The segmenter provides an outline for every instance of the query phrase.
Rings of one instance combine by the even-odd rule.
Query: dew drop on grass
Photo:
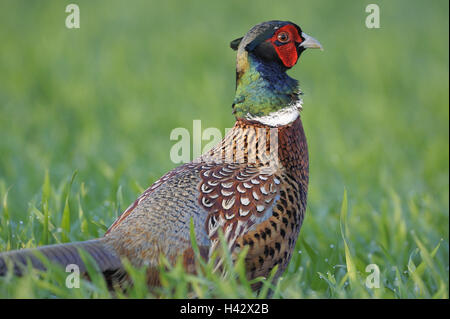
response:
[[[23,221],[21,220],[18,222],[22,225],[23,225]]]
[[[297,252],[300,254],[302,254],[302,251],[300,250]]]
[[[330,248],[334,249],[333,248],[335,247],[334,244],[330,244]]]
[[[328,262],[328,258],[325,258],[325,262]]]

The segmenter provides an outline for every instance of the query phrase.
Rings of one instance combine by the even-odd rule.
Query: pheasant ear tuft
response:
[[[240,38],[234,40],[230,42],[230,47],[234,50],[236,51],[237,50],[240,43],[243,38],[244,37],[240,37]]]

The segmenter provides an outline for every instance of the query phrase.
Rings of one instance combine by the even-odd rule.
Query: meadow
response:
[[[162,269],[162,287],[150,292],[143,283],[143,270],[127,266],[136,284],[127,294],[109,292],[102,278],[91,269],[92,282],[82,281],[78,290],[65,287],[66,272],[54,266],[45,274],[0,278],[0,298],[83,298],[140,297],[183,298],[191,294],[204,298],[263,298],[272,287],[272,298],[449,298],[449,104],[448,1],[379,1],[381,28],[369,30],[365,25],[367,1],[202,1],[70,1],[80,6],[81,29],[67,29],[65,25],[67,1],[28,1],[2,0],[0,6],[0,247],[2,251],[55,243],[85,240],[101,236],[118,215],[145,189],[176,164],[170,161],[171,131],[180,126],[192,132],[193,120],[202,120],[202,127],[230,128],[234,122],[231,110],[235,86],[235,52],[228,47],[230,41],[241,36],[259,22],[276,19],[294,21],[323,44],[325,51],[306,51],[289,74],[300,81],[304,103],[301,115],[309,145],[310,163],[310,181],[307,211],[294,254],[288,268],[274,287],[265,279],[262,294],[256,295],[243,275],[242,263],[230,267],[230,276],[224,281],[206,265],[197,276],[186,274],[179,265]],[[371,264],[379,269],[380,288],[368,287],[365,282],[373,272]]]

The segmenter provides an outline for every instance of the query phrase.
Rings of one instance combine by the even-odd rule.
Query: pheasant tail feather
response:
[[[56,263],[65,268],[70,264],[74,264],[78,266],[81,273],[86,273],[86,266],[80,255],[80,250],[83,250],[89,254],[97,264],[100,270],[105,274],[115,273],[122,268],[121,261],[119,257],[110,249],[105,244],[103,239],[94,239],[89,241],[61,244],[50,245],[41,247],[34,249],[26,249],[18,250],[2,253],[0,253],[0,276],[5,276],[8,270],[8,265],[11,265],[15,275],[22,275],[25,270],[27,264],[30,263],[34,269],[42,270],[46,270],[45,265],[38,256],[41,254],[51,262]]]

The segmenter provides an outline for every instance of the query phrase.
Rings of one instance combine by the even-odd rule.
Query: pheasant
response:
[[[304,216],[307,200],[309,169],[307,144],[299,112],[302,107],[301,92],[296,81],[285,73],[296,64],[302,52],[308,48],[322,48],[319,42],[305,33],[296,24],[286,21],[268,21],[257,25],[250,29],[246,35],[229,43],[231,48],[237,51],[236,70],[236,93],[232,107],[236,120],[235,125],[218,145],[191,162],[182,165],[165,174],[150,187],[116,219],[102,238],[81,242],[45,246],[38,248],[13,251],[0,254],[0,275],[7,273],[7,265],[12,265],[16,275],[21,275],[28,260],[34,268],[45,270],[45,266],[35,254],[37,250],[51,261],[62,265],[77,264],[83,273],[85,267],[78,250],[82,249],[93,257],[99,268],[107,278],[124,272],[121,259],[126,258],[136,267],[146,266],[149,286],[159,284],[158,264],[161,253],[173,264],[180,257],[187,271],[195,272],[195,257],[190,238],[190,227],[192,221],[201,257],[208,260],[218,248],[220,229],[231,254],[234,258],[244,247],[248,247],[245,263],[248,277],[267,276],[277,264],[278,268],[275,278],[279,277],[285,269],[292,255]]]

